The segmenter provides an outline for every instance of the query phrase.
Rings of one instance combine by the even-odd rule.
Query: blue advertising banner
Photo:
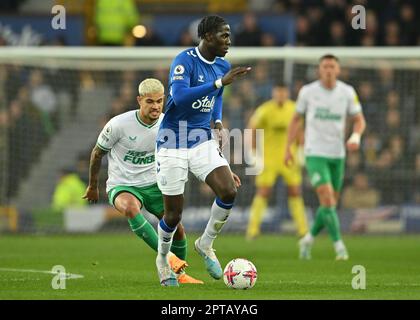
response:
[[[60,43],[70,46],[80,46],[84,45],[84,20],[82,16],[66,15],[65,24],[65,29],[53,29],[52,22],[54,15],[50,15],[34,16],[18,16],[0,15],[0,36],[7,45],[12,46],[27,46],[50,45],[54,45]]]

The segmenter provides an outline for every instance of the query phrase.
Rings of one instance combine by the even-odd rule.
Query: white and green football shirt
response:
[[[345,128],[347,115],[353,116],[363,111],[357,95],[353,87],[341,81],[337,81],[335,88],[329,90],[323,87],[319,80],[308,84],[302,87],[299,93],[296,105],[296,111],[305,116],[305,139],[304,150],[305,156],[318,156],[330,158],[345,158]]]
[[[108,179],[106,185],[106,192],[117,186],[125,186],[142,187],[149,186],[156,183],[155,156],[155,145],[156,137],[163,115],[162,113],[159,118],[155,123],[148,125],[141,121],[138,110],[133,110],[114,117],[105,126],[99,136],[97,142],[97,146],[103,150],[108,152]]]

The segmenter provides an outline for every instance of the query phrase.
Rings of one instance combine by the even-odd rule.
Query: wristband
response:
[[[361,136],[359,133],[353,132],[348,141],[348,143],[357,144],[359,145],[360,144]]]
[[[223,86],[222,79],[220,78],[218,79],[214,82],[214,83],[217,89],[218,87],[218,89],[221,88]]]

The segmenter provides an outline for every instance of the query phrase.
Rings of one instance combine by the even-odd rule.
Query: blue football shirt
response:
[[[214,83],[217,79],[221,78],[229,71],[231,66],[224,58],[216,57],[214,61],[209,61],[202,57],[197,46],[194,48],[190,48],[180,53],[172,62],[169,75],[169,92],[165,109],[165,115],[161,123],[157,137],[157,148],[191,148],[212,138],[210,124],[211,120],[215,121],[222,120],[222,101],[223,87],[219,89],[215,87]]]

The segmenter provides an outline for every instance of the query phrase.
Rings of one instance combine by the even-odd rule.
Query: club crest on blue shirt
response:
[[[183,74],[185,70],[184,66],[182,65],[177,65],[174,69],[174,74]]]

